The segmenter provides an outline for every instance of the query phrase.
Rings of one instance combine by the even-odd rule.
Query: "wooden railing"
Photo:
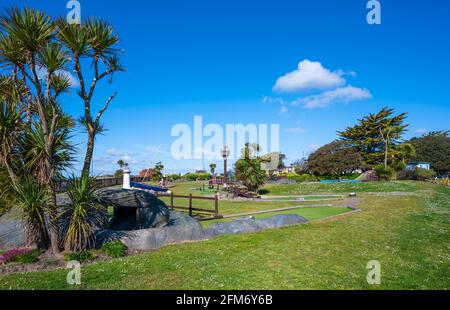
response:
[[[222,217],[219,212],[219,197],[217,194],[213,197],[197,196],[193,196],[192,194],[186,195],[177,195],[170,193],[157,192],[157,197],[168,197],[170,202],[168,207],[174,209],[178,209],[188,211],[189,215],[192,216],[194,211],[201,213],[212,214],[214,218],[220,218]],[[94,181],[99,188],[111,187],[121,185],[123,184],[123,178],[109,177],[111,178],[98,178]],[[213,205],[213,209],[196,208],[193,204],[194,200],[201,200],[214,201]],[[66,191],[68,182],[67,180],[61,180],[56,183],[57,185],[57,191],[61,193]],[[184,199],[188,199],[188,206],[178,206],[174,203],[175,198]],[[143,182],[143,178],[139,177],[131,177],[131,182]]]
[[[122,185],[123,183],[123,178],[121,177],[104,177],[100,178],[96,178],[95,181],[95,185],[100,188],[110,187]],[[57,193],[58,192],[65,192],[67,189],[68,180],[60,180],[56,182]],[[132,177],[131,176],[131,181],[134,182],[143,182],[144,178],[136,176]]]
[[[196,211],[200,213],[213,214],[213,218],[220,218],[222,217],[219,212],[219,198],[218,194],[215,194],[214,197],[196,196],[191,195],[193,194],[185,195],[176,195],[173,193],[168,194],[166,193],[157,193],[158,197],[165,197],[169,198],[168,208],[177,209],[183,210],[188,212],[191,217],[193,216],[193,211]],[[199,208],[194,207],[193,202],[195,200],[203,200],[214,201],[213,209],[209,209]],[[188,206],[181,206],[175,205],[175,198],[186,199],[188,200]]]

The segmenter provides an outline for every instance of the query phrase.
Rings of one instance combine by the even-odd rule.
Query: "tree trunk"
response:
[[[387,170],[388,166],[388,140],[386,140],[385,143],[385,155],[384,162],[385,170]]]
[[[50,229],[51,252],[56,255],[60,252],[59,236],[58,213],[57,205],[56,200],[56,193],[53,181],[51,181],[49,185],[50,198],[48,202],[48,213]]]
[[[88,137],[87,148],[82,172],[82,176],[89,176],[91,167],[92,158],[93,158],[95,134],[92,130],[88,130]]]

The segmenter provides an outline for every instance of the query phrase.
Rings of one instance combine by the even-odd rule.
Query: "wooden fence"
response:
[[[219,197],[217,193],[214,197],[194,196],[192,194],[186,195],[176,195],[172,193],[169,194],[165,193],[158,193],[158,197],[165,197],[169,198],[168,208],[177,209],[183,210],[188,212],[191,217],[193,216],[193,211],[200,213],[212,214],[214,218],[220,218],[222,217],[219,212]],[[213,209],[209,209],[199,208],[194,207],[193,202],[195,200],[201,200],[214,201]],[[186,199],[188,200],[188,206],[181,206],[175,205],[175,198]]]
[[[191,194],[187,195],[175,195],[172,193],[169,194],[161,192],[156,192],[158,197],[169,197],[169,208],[183,210],[189,212],[189,215],[192,216],[194,211],[199,213],[210,214],[215,218],[220,218],[222,217],[219,212],[219,198],[217,194],[213,197],[195,196]],[[123,178],[109,177],[102,177],[95,180],[96,185],[100,188],[118,186],[123,184]],[[212,209],[195,208],[193,204],[194,200],[201,200],[214,201]],[[68,182],[67,180],[61,180],[56,183],[57,185],[57,191],[61,193],[66,191]],[[174,198],[187,199],[188,201],[187,206],[178,206],[174,204]],[[131,182],[142,182],[144,181],[142,177],[131,177]]]
[[[103,177],[99,178],[95,178],[95,185],[100,188],[110,187],[122,185],[123,183],[123,178],[121,177]],[[68,180],[60,180],[56,182],[56,186],[57,192],[64,192],[67,190]],[[144,181],[144,178],[135,176],[136,177],[131,177],[131,181],[134,182],[139,182],[139,183]]]

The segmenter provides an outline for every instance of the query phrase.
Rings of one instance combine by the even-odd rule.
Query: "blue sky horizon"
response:
[[[118,95],[104,115],[103,120],[108,131],[97,139],[93,165],[94,174],[112,174],[117,168],[117,159],[129,160],[132,172],[151,167],[159,160],[164,164],[166,173],[193,171],[214,161],[222,172],[221,160],[174,160],[169,151],[176,138],[171,136],[171,127],[182,122],[193,126],[195,115],[203,116],[203,123],[232,124],[280,124],[280,150],[287,155],[287,164],[303,157],[316,148],[337,138],[337,132],[355,124],[357,120],[386,106],[394,108],[397,113],[407,112],[409,128],[405,140],[430,131],[448,130],[450,111],[450,25],[448,1],[381,1],[382,25],[369,25],[366,20],[368,0],[330,1],[326,0],[308,1],[239,1],[235,0],[199,1],[92,1],[80,0],[82,21],[92,17],[104,19],[112,24],[122,39],[118,46],[123,49],[122,62],[127,68],[126,72],[115,75],[111,86],[103,82],[95,96],[95,109],[99,109],[112,92],[118,90]],[[66,0],[2,0],[2,8],[13,6],[38,8],[53,16],[65,16],[69,11]],[[77,117],[84,111],[75,89],[64,100],[64,110]],[[75,171],[80,168],[86,137],[78,128],[74,140],[80,149]]]

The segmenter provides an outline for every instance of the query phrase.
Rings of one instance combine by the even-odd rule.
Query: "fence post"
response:
[[[193,217],[192,216],[192,194],[189,194],[189,216]]]
[[[218,199],[219,197],[217,193],[215,195],[215,216],[217,217],[219,213]]]
[[[171,208],[174,209],[174,194],[175,193],[171,192],[171,200],[170,198],[171,204]]]

